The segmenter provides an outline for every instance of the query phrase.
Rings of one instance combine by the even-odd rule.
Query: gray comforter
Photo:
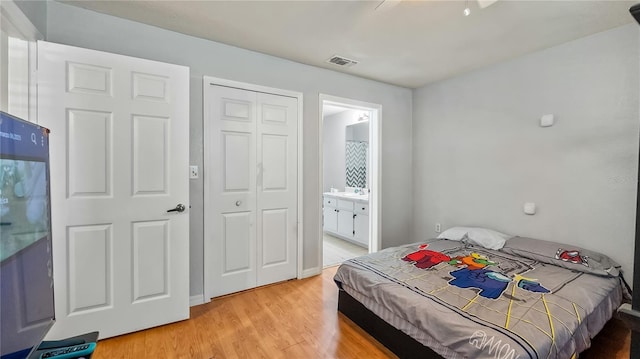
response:
[[[590,340],[610,318],[622,300],[622,289],[618,277],[595,275],[459,242],[435,239],[426,246],[417,244],[386,249],[380,252],[350,260],[341,265],[335,276],[337,284],[351,294],[367,298],[385,311],[401,319],[405,324],[401,329],[410,335],[413,326],[439,345],[437,352],[446,357],[523,359],[528,358],[572,358],[590,346]]]

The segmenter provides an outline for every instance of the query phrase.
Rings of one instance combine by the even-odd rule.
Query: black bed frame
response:
[[[395,354],[402,359],[406,358],[442,359],[444,358],[439,355],[430,348],[425,346],[408,335],[389,324],[343,290],[339,290],[338,303],[338,310]]]
[[[413,338],[383,320],[346,292],[340,288],[338,298],[338,310],[401,359],[413,359],[417,358],[426,359],[445,359],[430,348],[422,344]],[[590,348],[580,353],[580,357],[589,355]],[[632,353],[630,357],[632,359],[640,358]]]

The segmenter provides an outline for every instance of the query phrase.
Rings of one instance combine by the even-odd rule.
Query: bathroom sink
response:
[[[335,193],[330,193],[333,195],[339,197],[348,198],[356,200],[364,200],[368,201],[368,192],[367,194],[363,194],[351,192],[339,192]]]
[[[362,193],[348,192],[326,192],[325,195],[337,197],[347,198],[355,200],[361,200],[368,201],[369,194],[368,193],[360,194]]]

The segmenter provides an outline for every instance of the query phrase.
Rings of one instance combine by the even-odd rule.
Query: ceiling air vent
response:
[[[325,61],[339,66],[346,67],[350,67],[357,64],[358,62],[341,56],[335,55]]]

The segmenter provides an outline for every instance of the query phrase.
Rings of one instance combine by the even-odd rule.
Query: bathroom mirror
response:
[[[367,185],[369,154],[368,142],[369,138],[369,121],[346,126],[345,141],[346,187],[366,188]]]

